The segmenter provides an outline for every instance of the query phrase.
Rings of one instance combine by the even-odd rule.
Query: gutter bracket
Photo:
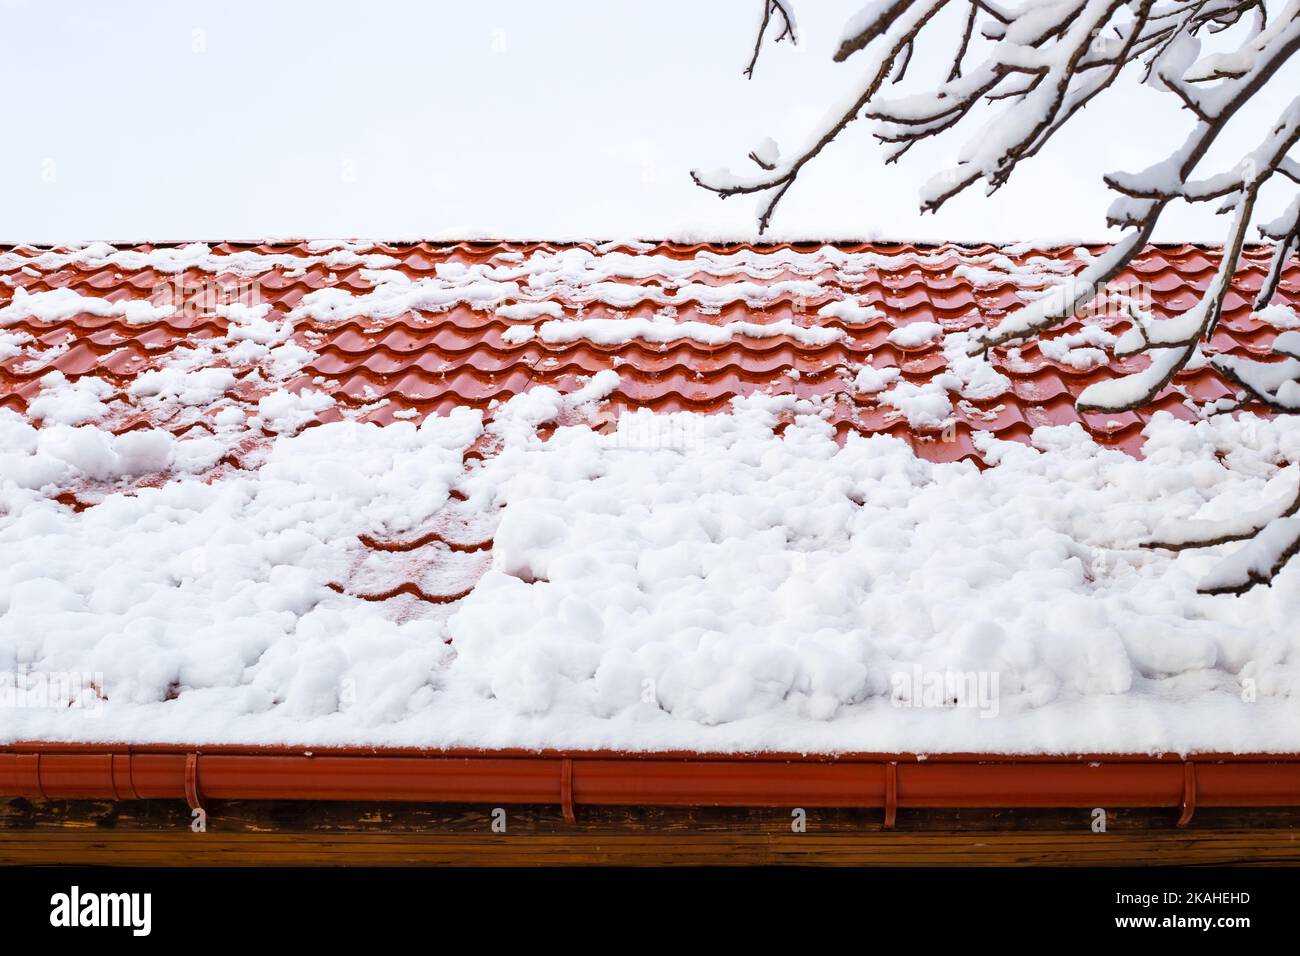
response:
[[[185,776],[185,788],[187,803],[191,809],[206,813],[202,805],[199,783],[198,752],[192,752],[186,755]]]
[[[885,780],[885,792],[883,829],[888,830],[894,829],[896,821],[897,803],[897,776],[898,766],[896,760],[884,764]]]
[[[570,825],[575,825],[577,821],[573,796],[573,759],[565,756],[561,761],[560,770],[560,803],[564,821]]]
[[[139,795],[135,788],[132,756],[129,749],[125,754],[110,754],[109,759],[109,781],[112,788],[115,800],[132,799],[140,799]]]
[[[1182,811],[1175,825],[1180,828],[1186,827],[1191,821],[1196,808],[1196,780],[1195,765],[1190,761],[1185,761],[1183,765],[1184,772],[1182,806]]]
[[[20,756],[17,761],[18,766],[22,772],[19,777],[25,776],[28,784],[24,787],[20,783],[20,789],[24,790],[22,797],[35,798],[45,801],[49,799],[43,787],[41,764],[41,753],[38,752],[34,754]]]

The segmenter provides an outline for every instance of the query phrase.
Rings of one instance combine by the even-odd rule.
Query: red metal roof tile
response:
[[[499,282],[516,282],[518,293],[492,303],[458,301],[440,311],[403,310],[394,315],[327,322],[294,315],[292,341],[314,352],[293,388],[318,388],[367,421],[446,414],[460,404],[483,408],[537,384],[573,389],[581,377],[614,367],[622,380],[611,401],[618,408],[721,411],[735,395],[788,391],[833,402],[840,432],[909,434],[905,418],[870,397],[844,402],[858,367],[898,366],[907,381],[920,384],[947,367],[941,340],[918,344],[889,342],[892,331],[915,322],[938,322],[948,333],[993,321],[1031,298],[1030,291],[1082,266],[1071,248],[1010,253],[993,246],[917,246],[909,244],[679,244],[603,246],[536,243],[371,243],[325,250],[310,243],[220,243],[209,248],[210,260],[170,273],[159,262],[77,260],[75,248],[0,247],[0,309],[22,288],[31,293],[64,289],[111,302],[154,298],[160,286],[198,290],[224,277],[252,290],[271,323],[281,323],[316,289],[350,297],[373,293],[381,277],[366,267],[364,256],[391,256],[383,267],[417,284],[472,268]],[[94,374],[123,391],[141,374],[164,366],[183,350],[227,334],[232,323],[187,293],[183,310],[160,321],[134,323],[120,315],[78,314],[59,319],[17,318],[0,329],[32,337],[20,354],[0,361],[0,404],[20,411],[39,392],[41,376],[56,369],[71,379]],[[1101,441],[1139,449],[1141,416],[1078,414],[1071,402],[1087,385],[1146,360],[1075,368],[1028,344],[1013,352],[1000,348],[991,358],[1011,387],[983,401],[957,403],[957,439],[945,442],[918,430],[917,453],[937,461],[978,457],[968,434],[976,427],[1023,440],[1035,425],[1079,423]],[[716,345],[690,339],[556,342],[508,338],[509,330],[548,321],[499,317],[494,308],[512,302],[555,303],[567,318],[653,318],[663,305],[640,298],[622,308],[620,295],[592,296],[590,288],[566,278],[566,269],[593,259],[609,266],[608,285],[673,300],[676,321],[718,325],[791,321],[803,329],[839,329],[841,340],[814,344],[788,334],[766,337],[739,335]],[[1147,248],[1118,281],[1137,282],[1157,318],[1189,307],[1217,268],[1218,251],[1183,245]],[[1236,275],[1223,319],[1206,352],[1266,355],[1276,331],[1251,314],[1251,302],[1268,265],[1269,249],[1249,248]],[[1209,401],[1236,393],[1212,368],[1181,372],[1160,403],[1182,415],[1184,398]],[[271,386],[245,370],[228,394],[252,411]],[[822,304],[847,297],[876,310],[853,321],[817,315]],[[769,300],[755,306],[735,297],[712,305],[702,291],[733,287],[748,282]],[[1281,297],[1300,305],[1300,261],[1284,269]],[[134,406],[111,427],[140,427],[160,413]],[[135,253],[179,249],[175,244],[141,245],[114,250]],[[200,410],[162,422],[168,428],[191,427]],[[1102,315],[1089,322],[1110,329],[1123,323]],[[277,256],[269,268],[246,257]],[[1084,324],[1077,320],[1056,334],[1076,333]],[[545,270],[527,269],[544,257]]]

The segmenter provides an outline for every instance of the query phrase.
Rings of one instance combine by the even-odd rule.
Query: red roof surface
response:
[[[287,387],[323,389],[337,402],[319,416],[325,422],[346,414],[377,423],[444,413],[462,404],[485,409],[537,384],[569,391],[594,372],[616,367],[621,381],[602,416],[612,417],[625,408],[718,412],[735,396],[763,390],[829,398],[838,432],[889,433],[908,440],[919,454],[936,462],[979,457],[970,436],[976,429],[1023,441],[1040,425],[1079,422],[1100,442],[1138,452],[1143,424],[1157,409],[1193,418],[1187,404],[1236,394],[1208,365],[1182,372],[1149,409],[1116,415],[1079,415],[1073,401],[1090,382],[1145,364],[1145,357],[1083,371],[1045,356],[1036,344],[994,351],[991,362],[1011,383],[1000,395],[955,403],[956,433],[913,429],[897,410],[851,390],[852,371],[864,365],[899,367],[904,380],[920,384],[947,366],[939,340],[909,349],[886,340],[897,327],[932,321],[953,332],[995,321],[1030,295],[1013,277],[989,274],[1037,261],[1058,264],[1046,284],[1082,267],[1073,249],[1006,252],[995,247],[886,245],[583,245],[483,242],[351,245],[339,261],[322,261],[326,246],[292,243],[218,243],[207,249],[206,267],[164,272],[120,256],[107,266],[78,263],[76,249],[0,246],[0,309],[18,294],[64,289],[112,302],[156,298],[160,287],[187,289],[252,282],[273,323],[285,319],[309,292],[335,287],[358,296],[374,290],[377,278],[355,254],[392,257],[382,265],[413,280],[462,275],[467,266],[516,270],[521,263],[544,261],[562,271],[565,255],[618,258],[613,292],[570,288],[562,280],[538,287],[521,278],[519,301],[555,303],[566,318],[651,317],[671,298],[678,320],[718,325],[736,321],[841,327],[845,337],[825,345],[803,344],[792,336],[738,337],[718,346],[687,339],[602,345],[586,340],[552,344],[536,338],[514,344],[502,337],[512,325],[541,323],[550,315],[523,323],[496,315],[504,300],[482,307],[462,300],[440,311],[415,310],[325,322],[298,316],[291,338],[316,354]],[[120,316],[86,314],[0,321],[0,332],[32,336],[27,348],[0,361],[0,404],[24,414],[52,369],[72,379],[92,374],[116,388],[112,416],[100,424],[115,432],[159,426],[179,435],[206,428],[213,409],[193,405],[145,410],[126,391],[139,374],[175,361],[180,351],[226,334],[231,323],[200,303],[161,320],[133,323]],[[420,580],[476,581],[489,555],[491,527],[452,514],[413,541],[370,543],[401,560],[389,583],[338,584],[356,596],[382,598],[401,592],[436,601],[454,600],[464,587],[426,588]],[[1216,271],[1218,255],[1212,249],[1183,245],[1148,247],[1117,281],[1145,289],[1152,312],[1160,318],[1188,308]],[[1269,265],[1269,248],[1248,248],[1226,300],[1223,321],[1206,351],[1266,357],[1277,330],[1252,316],[1251,303]],[[698,287],[751,282],[761,291],[781,283],[816,282],[816,295],[782,290],[758,309],[740,299],[714,308],[701,303]],[[234,366],[235,383],[224,396],[255,415],[258,400],[275,387]],[[882,314],[857,323],[817,315],[819,307],[849,295]],[[1300,261],[1286,268],[1279,292],[1280,301],[1300,305]],[[241,467],[252,447],[272,437],[253,434],[247,446],[224,458],[219,470]],[[458,565],[446,575],[418,568],[422,550]],[[169,247],[143,244],[116,248],[143,253]],[[1100,316],[1096,325],[1123,325],[1121,318]],[[638,303],[618,308],[626,293]],[[1079,330],[1078,318],[1058,334]]]

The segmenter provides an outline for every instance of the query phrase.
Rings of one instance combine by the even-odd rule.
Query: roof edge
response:
[[[70,238],[59,240],[0,238],[0,248],[55,248],[80,247],[102,242],[119,247],[146,245],[154,247],[180,247],[192,244],[244,246],[295,246],[307,243],[370,244],[400,247],[427,244],[435,246],[549,245],[559,247],[648,245],[709,248],[714,247],[741,247],[764,249],[804,246],[898,246],[919,249],[934,249],[946,247],[1016,249],[1023,251],[1068,249],[1081,246],[1095,248],[1112,246],[1116,240],[1103,238],[1053,238],[1006,240],[970,238],[958,239],[927,239],[900,237],[772,237],[710,236],[610,237],[588,236],[478,236],[467,234],[422,236],[275,236],[232,238]],[[1170,249],[1189,247],[1213,250],[1222,248],[1222,240],[1187,239],[1147,242],[1147,248]],[[1248,249],[1273,248],[1276,244],[1265,241],[1247,241],[1243,247]]]
[[[1240,752],[1204,751],[1035,753],[955,751],[947,752],[889,751],[784,751],[624,750],[606,748],[434,747],[340,744],[315,745],[308,742],[274,744],[208,743],[179,741],[144,743],[101,741],[17,740],[0,744],[0,754],[164,754],[191,753],[246,756],[379,757],[538,759],[605,759],[635,761],[647,760],[812,763],[898,762],[903,763],[1045,763],[1094,762],[1153,763],[1212,762],[1235,763],[1266,762],[1300,762],[1300,752]]]
[[[0,796],[40,799],[184,799],[196,810],[208,799],[407,802],[559,805],[570,823],[578,806],[672,806],[880,808],[889,827],[898,809],[977,808],[1027,809],[1113,807],[1180,808],[1179,826],[1189,823],[1197,807],[1300,807],[1300,755],[1220,755],[1171,759],[1125,755],[1086,760],[1082,756],[1022,758],[986,755],[949,755],[944,759],[897,755],[787,759],[779,756],[622,754],[594,752],[539,754],[482,751],[372,752],[362,755],[269,748],[222,751],[198,748],[146,748],[30,743],[0,750]]]

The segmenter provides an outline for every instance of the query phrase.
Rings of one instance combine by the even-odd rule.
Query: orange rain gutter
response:
[[[867,754],[837,756],[584,752],[366,750],[361,748],[207,747],[19,743],[0,748],[0,796],[40,799],[185,799],[196,809],[207,799],[367,800],[434,803],[559,804],[570,823],[580,805],[881,808],[890,827],[899,808],[1007,808],[1180,807],[1183,826],[1198,807],[1300,806],[1300,754],[1161,756],[1117,755],[1042,756]]]

